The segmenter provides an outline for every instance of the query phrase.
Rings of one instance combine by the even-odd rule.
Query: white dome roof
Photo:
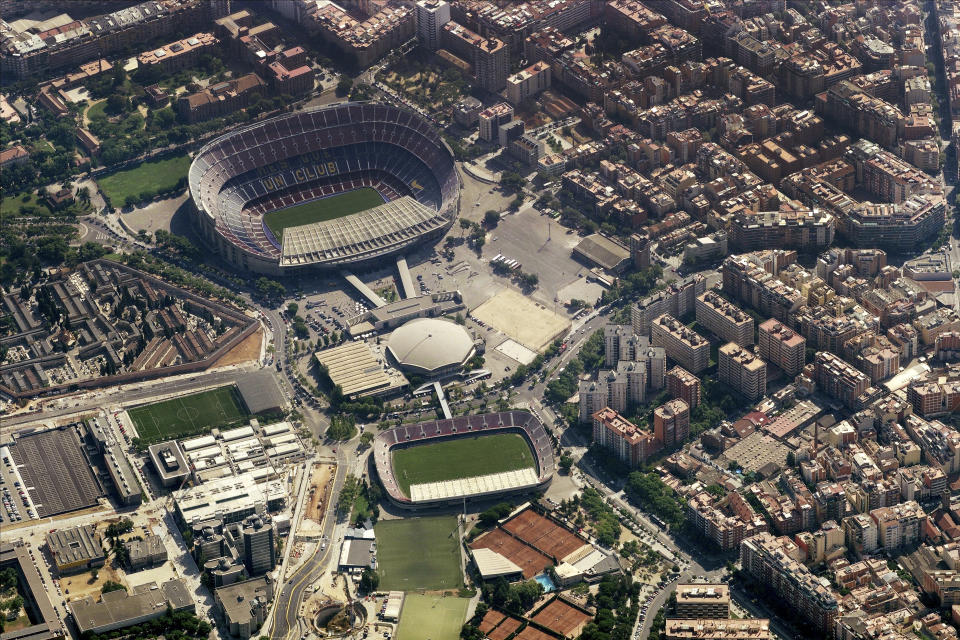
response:
[[[403,367],[429,373],[446,367],[460,365],[470,357],[474,348],[474,342],[468,331],[460,325],[444,319],[428,318],[422,318],[409,321],[394,331],[389,338],[388,349],[397,362]]]

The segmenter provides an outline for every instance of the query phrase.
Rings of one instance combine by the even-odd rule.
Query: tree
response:
[[[342,96],[348,95],[353,87],[353,80],[349,77],[345,75],[342,75],[339,80],[336,87],[336,91],[337,95]]]
[[[461,218],[459,222],[459,225],[462,230],[465,231],[471,227],[471,222],[465,218]]]
[[[484,215],[483,221],[486,226],[492,228],[496,227],[500,220],[500,215],[497,211],[493,210],[487,210]]]
[[[360,591],[366,593],[370,593],[377,590],[379,583],[379,577],[376,572],[368,568],[365,568],[362,574],[360,582]]]
[[[344,414],[334,415],[331,419],[331,423],[326,432],[326,436],[331,440],[340,441],[350,440],[356,433],[355,420],[353,416]]]
[[[566,472],[569,472],[573,464],[573,458],[567,454],[563,454],[560,458],[559,465],[562,470]]]
[[[298,304],[292,302],[287,305],[286,310],[288,316],[292,318],[296,317],[298,312],[299,308]]]

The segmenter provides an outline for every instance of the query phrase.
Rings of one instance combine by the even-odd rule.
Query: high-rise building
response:
[[[800,373],[805,363],[806,339],[794,331],[775,319],[771,318],[759,325],[758,332],[759,355],[767,362],[776,366],[788,375],[794,376]]]
[[[673,399],[656,408],[654,412],[654,433],[657,439],[666,447],[671,447],[684,441],[689,436],[690,418],[690,407],[686,402],[680,399]]]
[[[667,375],[667,385],[668,393],[674,398],[678,398],[687,403],[691,410],[700,404],[701,398],[701,383],[699,378],[698,378],[678,365],[671,369]]]
[[[843,519],[843,528],[845,536],[845,543],[849,550],[860,556],[872,553],[878,549],[877,542],[878,531],[876,522],[867,514],[861,513]]]
[[[877,543],[880,548],[889,551],[914,543],[919,539],[921,531],[921,524],[925,517],[925,513],[916,501],[909,501],[899,504],[875,509],[870,512],[870,516],[876,524],[877,530]]]
[[[499,39],[492,37],[483,37],[455,22],[451,21],[442,26],[441,45],[473,65],[474,73],[478,87],[496,93],[504,88],[509,74],[509,48]]]
[[[710,352],[710,344],[708,340],[699,334],[683,325],[679,320],[668,314],[664,314],[655,319],[651,325],[651,341],[654,346],[664,347],[667,355],[685,368],[695,373],[702,371],[709,366]]]
[[[276,565],[276,553],[273,524],[259,516],[250,516],[242,522],[241,533],[244,564],[250,576],[258,576],[273,570]]]
[[[500,102],[480,112],[478,117],[479,125],[479,135],[480,139],[490,142],[496,141],[498,138],[500,126],[508,123],[513,120],[514,110],[512,106],[504,102]]]
[[[698,323],[718,337],[743,347],[751,346],[754,341],[754,319],[738,307],[732,304],[713,291],[708,291],[697,297],[695,305],[696,317]]]
[[[507,78],[507,98],[511,103],[518,104],[537,95],[551,86],[551,66],[544,61],[538,61]]]
[[[651,454],[660,449],[662,445],[650,432],[642,430],[608,406],[593,414],[593,442],[613,452],[621,461],[634,467],[641,465]]]
[[[418,39],[427,50],[434,51],[440,48],[441,34],[443,26],[451,20],[451,11],[450,4],[444,0],[419,0],[416,4],[416,22]]]
[[[819,636],[832,634],[839,604],[829,587],[824,585],[808,568],[788,555],[779,540],[769,533],[762,533],[742,541],[740,548],[740,559],[744,571],[766,587],[769,592],[785,601],[788,606],[810,625],[810,631]]]
[[[720,347],[718,355],[718,379],[751,401],[756,400],[766,395],[766,363],[746,349],[730,342]]]

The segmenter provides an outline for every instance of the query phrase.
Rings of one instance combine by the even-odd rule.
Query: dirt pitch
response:
[[[552,341],[566,333],[571,324],[569,320],[531,299],[512,289],[503,289],[473,310],[469,315],[490,326],[530,349],[539,353],[543,351]]]
[[[556,599],[541,610],[532,618],[533,621],[565,637],[575,637],[579,635],[584,625],[591,619],[590,615],[560,600]]]
[[[487,548],[507,558],[521,568],[525,579],[530,579],[542,572],[546,567],[552,565],[553,561],[547,556],[510,535],[501,529],[497,528],[483,535],[469,545],[472,549]]]

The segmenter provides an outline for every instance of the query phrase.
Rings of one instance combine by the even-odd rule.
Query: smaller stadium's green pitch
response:
[[[384,200],[375,189],[367,187],[357,189],[267,213],[264,217],[264,222],[279,242],[282,238],[283,230],[288,227],[295,227],[338,218],[369,209],[383,204]]]
[[[535,467],[533,455],[525,438],[517,433],[500,433],[421,444],[393,451],[393,467],[398,484],[402,492],[408,496],[411,485],[473,477]]]
[[[142,444],[151,444],[171,439],[185,437],[206,432],[214,428],[233,424],[249,415],[238,390],[233,385],[178,398],[172,399],[128,410],[128,414],[134,423]]]
[[[376,524],[377,556],[381,590],[426,591],[459,589],[463,583],[460,557],[459,530],[456,516],[421,517],[395,520],[381,520]]]
[[[405,597],[397,634],[397,640],[457,640],[466,617],[469,600],[464,598],[414,594],[409,594]]]

